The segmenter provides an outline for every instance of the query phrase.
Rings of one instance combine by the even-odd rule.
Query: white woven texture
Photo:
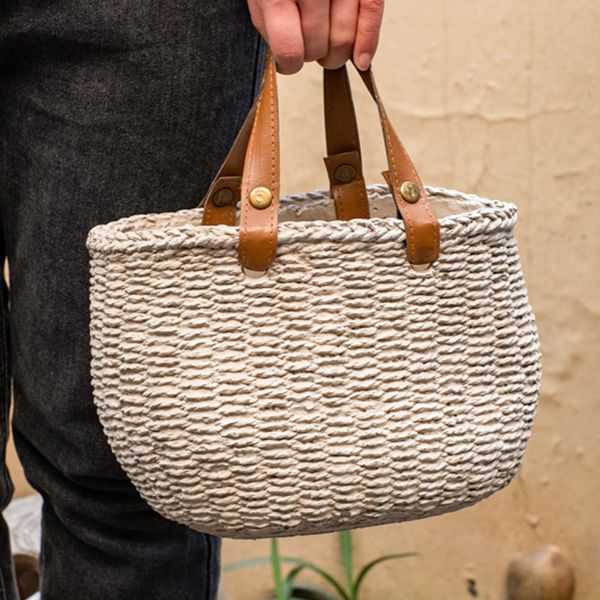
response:
[[[283,199],[277,258],[265,276],[252,278],[242,274],[237,255],[238,228],[201,226],[201,209],[170,214],[133,217],[93,229],[87,242],[92,256],[91,320],[92,370],[96,406],[113,451],[143,497],[161,514],[198,530],[226,537],[249,538],[310,534],[423,518],[472,505],[508,484],[519,467],[533,422],[540,381],[540,359],[536,329],[523,282],[513,230],[516,206],[438,189],[428,190],[441,224],[441,256],[426,272],[416,272],[406,261],[404,222],[393,217],[350,221],[292,221],[308,214],[332,214],[328,192]],[[383,214],[391,199],[385,186],[369,189],[373,214]]]

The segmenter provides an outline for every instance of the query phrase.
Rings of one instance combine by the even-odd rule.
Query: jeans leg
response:
[[[196,206],[226,154],[251,105],[264,60],[264,47],[250,21],[245,0],[47,0],[42,3],[14,0],[0,8],[0,211],[6,234],[11,275],[11,345],[15,401],[14,427],[15,441],[28,478],[44,497],[42,557],[42,598],[47,599],[126,600],[209,600],[215,596],[219,567],[219,540],[163,519],[141,500],[110,451],[93,407],[89,369],[88,256],[84,241],[91,226],[132,214],[169,211]]]

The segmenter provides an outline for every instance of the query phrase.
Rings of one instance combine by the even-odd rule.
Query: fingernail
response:
[[[357,67],[361,70],[364,71],[368,69],[370,65],[372,60],[372,56],[368,53],[364,53],[359,56],[357,63]]]

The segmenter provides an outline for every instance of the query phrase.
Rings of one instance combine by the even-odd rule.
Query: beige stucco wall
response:
[[[366,581],[363,600],[470,600],[467,579],[475,579],[478,599],[503,600],[505,569],[513,554],[546,543],[558,544],[569,554],[577,572],[576,600],[594,600],[600,597],[600,519],[597,508],[600,491],[600,275],[600,206],[596,192],[600,187],[600,4],[595,0],[388,0],[381,44],[374,68],[386,108],[427,184],[449,187],[515,202],[519,208],[518,238],[531,301],[537,314],[543,353],[544,378],[538,416],[523,468],[513,484],[484,503],[461,512],[424,521],[363,530],[355,534],[358,564],[390,552],[417,551],[420,556],[379,566]],[[288,193],[328,186],[321,160],[324,150],[319,68],[307,67],[301,75],[281,80],[283,155],[283,191]],[[385,160],[375,109],[362,89],[355,99],[361,120],[366,175],[371,183],[380,182]],[[339,573],[335,536],[283,540],[283,553],[308,558]],[[270,586],[268,567],[257,567],[225,575],[225,584],[230,600],[258,600]],[[224,542],[224,563],[268,553],[268,542]]]
[[[537,315],[543,353],[544,377],[537,420],[521,473],[507,489],[472,509],[424,521],[362,530],[355,535],[359,563],[389,552],[418,551],[418,557],[381,565],[366,581],[363,600],[470,600],[467,579],[475,579],[479,599],[503,600],[505,569],[513,554],[546,543],[559,544],[571,558],[577,573],[576,600],[600,599],[600,391],[600,99],[600,4],[594,0],[388,0],[381,45],[374,65],[378,84],[389,114],[427,184],[449,187],[515,202],[519,208],[518,240],[531,300]],[[281,79],[284,193],[328,186],[320,158],[324,155],[319,68],[307,68],[301,75]],[[357,100],[368,181],[380,182],[385,159],[374,106],[361,89]],[[340,573],[334,537],[324,536],[282,541],[284,553],[312,559]],[[226,587],[233,600],[260,599],[270,584],[267,566],[226,574]],[[224,542],[224,562],[268,553],[267,542]]]

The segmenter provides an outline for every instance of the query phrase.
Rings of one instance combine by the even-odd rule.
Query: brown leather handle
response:
[[[246,153],[255,118],[260,97],[259,95],[255,101],[229,153],[199,206],[204,206],[203,225],[224,225],[235,226],[237,206],[241,195],[241,184]]]
[[[280,176],[278,102],[277,94],[275,63],[270,50],[263,86],[257,105],[256,115],[248,143],[243,172],[241,191],[240,237],[238,254],[241,265],[247,269],[257,271],[266,271],[276,257]]]
[[[369,219],[370,215],[367,193],[363,174],[359,135],[347,70],[345,66],[335,70],[324,69],[323,81],[326,139],[328,156],[324,159],[329,178],[331,191],[335,202],[338,219],[347,220],[358,218]]]
[[[383,173],[393,195],[396,204],[405,222],[407,245],[407,255],[410,262],[417,265],[428,264],[436,260],[439,255],[440,241],[438,220],[428,201],[424,186],[407,152],[390,122],[376,87],[372,69],[365,71],[357,70],[376,103],[378,108],[383,131],[389,167],[389,171]],[[418,193],[414,190],[413,185],[418,188]]]
[[[341,220],[349,220],[355,218],[370,218],[368,201],[362,166],[358,129],[346,67],[335,70],[324,70],[324,96],[325,122],[328,156],[324,159],[328,174],[332,193],[335,200],[337,217]],[[203,225],[222,225],[236,226],[236,206],[241,196],[240,191],[245,155],[256,114],[258,103],[257,98],[228,156],[201,203],[204,207]]]
[[[239,258],[245,268],[258,271],[266,270],[275,258],[277,237],[277,212],[279,200],[279,150],[276,78],[273,57],[269,54],[262,91],[224,164],[207,194],[204,224],[215,224],[217,213],[210,204],[217,204],[224,177],[239,177],[243,149],[247,145],[242,178]],[[371,69],[359,73],[378,106],[385,142],[390,171],[384,173],[392,194],[405,222],[408,260],[414,264],[426,264],[435,261],[439,254],[439,223],[428,202],[423,185],[410,159],[392,126],[377,91]],[[332,180],[332,187],[339,216],[346,204],[354,210],[362,204],[361,192],[364,188],[357,129],[354,141],[352,127],[346,128],[350,120],[346,117],[345,126],[342,115],[351,113],[355,123],[352,101],[345,100],[341,91],[342,110],[326,112],[328,148],[329,156],[326,161],[330,178],[338,166],[335,161],[346,160],[345,165],[356,166],[360,177],[350,187],[344,181],[338,188]],[[349,89],[345,67],[343,75],[339,70],[326,74],[325,94],[326,104],[338,90]],[[349,132],[348,141],[351,149],[347,150],[337,142],[335,132]],[[229,224],[235,224],[235,208],[225,215]],[[331,85],[327,96],[328,77]],[[235,198],[235,190],[229,190]]]

